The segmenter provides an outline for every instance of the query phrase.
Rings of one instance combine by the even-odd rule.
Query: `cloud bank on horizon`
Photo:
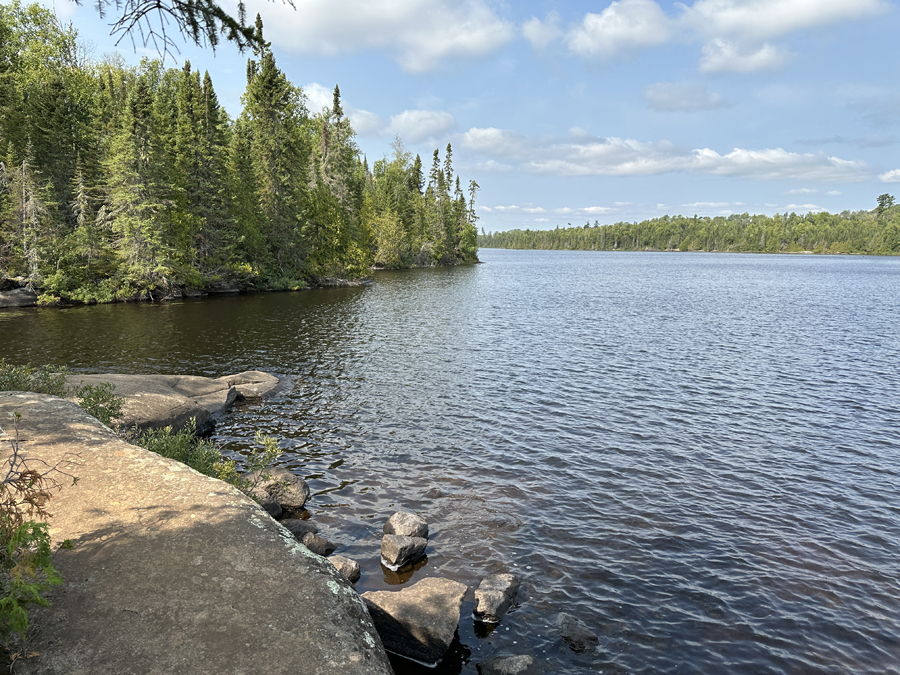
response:
[[[559,2],[534,0],[508,5],[482,0],[296,0],[291,4],[253,0],[246,4],[250,17],[259,10],[282,69],[303,88],[313,113],[331,105],[333,81],[339,83],[362,150],[371,158],[389,153],[395,135],[425,159],[433,148],[452,143],[457,170],[480,183],[483,223],[490,229],[529,225],[552,226],[563,218],[642,218],[680,210],[715,213],[836,210],[874,207],[875,196],[899,182],[900,94],[896,86],[900,57],[893,46],[898,29],[896,0],[615,0]]]

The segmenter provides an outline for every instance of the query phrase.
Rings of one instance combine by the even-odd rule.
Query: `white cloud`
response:
[[[349,118],[353,128],[359,136],[377,136],[385,132],[386,125],[383,119],[377,114],[369,111],[351,108],[346,113]]]
[[[418,110],[407,110],[391,117],[388,131],[390,135],[398,135],[405,140],[413,143],[436,137],[452,130],[455,126],[455,120],[451,114],[444,111]]]
[[[789,209],[796,211],[798,210],[809,211],[824,211],[823,208],[813,204],[789,204],[784,208]]]
[[[703,56],[700,61],[700,70],[704,72],[750,72],[764,70],[775,70],[781,67],[787,58],[787,51],[767,43],[760,46],[752,46],[748,47],[739,43],[717,38],[703,46]]]
[[[565,37],[570,51],[585,57],[598,57],[605,60],[668,42],[672,35],[671,21],[662,9],[652,0],[619,0],[613,2],[599,14],[587,13],[583,18],[581,24],[572,29]]]
[[[315,82],[306,85],[302,88],[308,99],[308,108],[311,114],[316,114],[321,112],[326,108],[331,108],[333,101],[333,90]]]
[[[251,0],[247,4],[247,15],[253,17],[258,11],[263,17],[266,37],[279,47],[297,53],[309,53],[327,56],[370,50],[385,52],[407,71],[420,72],[434,69],[446,58],[480,56],[491,52],[513,39],[516,30],[511,23],[498,17],[484,0],[467,0],[460,2],[449,0],[294,0],[293,7],[288,3]]]
[[[530,204],[522,207],[516,205],[504,206],[498,206],[492,207],[492,211],[499,212],[517,214],[527,214],[544,213],[547,211],[542,207],[536,207]]]
[[[833,190],[826,192],[826,195],[831,196],[838,196],[842,195],[842,192],[837,190]]]
[[[900,169],[894,169],[881,174],[878,177],[881,182],[890,183],[900,182]]]
[[[533,219],[533,222],[549,222],[549,219],[545,218],[537,218]]]
[[[877,14],[887,10],[890,6],[883,0],[698,0],[692,6],[684,7],[681,22],[702,34],[712,37],[730,36],[743,40],[762,41],[783,36],[794,31],[843,22]]]
[[[814,188],[799,188],[795,189],[787,190],[786,194],[792,195],[796,195],[813,194],[818,193],[818,190]]]
[[[342,102],[342,106],[354,129],[361,136],[372,136],[379,135],[385,131],[386,126],[384,120],[376,113],[347,106],[345,98]],[[328,88],[316,82],[312,82],[302,88],[307,97],[309,111],[314,114],[320,113],[327,108],[331,108],[333,101],[333,89]]]
[[[685,42],[701,41],[704,45],[700,67],[705,72],[737,71],[744,72],[776,69],[783,65],[788,54],[785,47],[771,43],[795,32],[874,16],[890,10],[888,0],[697,0],[691,5],[674,2],[677,14],[671,17],[653,0],[615,0],[599,13],[589,12],[566,32],[564,38],[570,51],[583,57],[607,61],[631,55],[642,50],[676,41]],[[523,33],[536,49],[541,49],[558,36],[555,18],[548,17],[543,23],[534,17],[523,25]]]
[[[723,107],[729,105],[719,94],[710,93],[704,85],[699,83],[679,82],[660,82],[645,87],[643,94],[644,99],[652,109],[663,112],[676,111],[688,111],[709,110]]]
[[[567,176],[607,175],[618,176],[655,175],[673,172],[743,177],[764,180],[862,181],[869,176],[865,162],[838,158],[818,153],[795,153],[779,148],[757,150],[737,148],[723,155],[709,148],[692,149],[680,148],[666,140],[650,142],[618,138],[585,138],[580,136],[576,139],[531,138],[513,131],[493,128],[473,128],[462,135],[461,144],[473,152],[496,156],[518,163],[518,168],[531,173]]]
[[[496,162],[498,161],[492,159],[485,162],[480,162],[475,164],[474,167],[477,170],[494,173],[504,172],[512,170],[512,165]]]
[[[719,209],[731,206],[741,206],[744,204],[740,202],[714,202],[709,201],[705,202],[697,202],[685,204],[682,205],[683,208],[692,209],[710,209],[717,208]]]
[[[558,13],[552,11],[543,22],[535,17],[533,17],[522,25],[522,31],[524,36],[530,43],[534,49],[539,50],[545,49],[549,43],[563,36],[563,32],[560,26],[560,19]]]

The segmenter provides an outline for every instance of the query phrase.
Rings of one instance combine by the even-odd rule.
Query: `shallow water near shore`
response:
[[[464,602],[458,644],[437,671],[395,662],[398,673],[475,673],[477,662],[497,653],[532,653],[549,673],[899,673],[900,650],[900,258],[562,252],[482,250],[483,265],[378,273],[373,287],[255,295],[163,304],[0,311],[1,356],[15,363],[58,363],[86,372],[178,373],[216,376],[253,368],[288,375],[294,386],[278,399],[241,405],[220,426],[215,436],[232,454],[248,448],[257,429],[282,439],[283,463],[308,479],[313,495],[307,508],[321,533],[362,566],[359,591],[397,588],[427,576],[445,576],[476,587],[482,574],[512,570],[524,579],[518,606],[488,635],[471,622],[472,592]],[[379,565],[380,526],[399,508],[419,512],[431,525],[427,560],[415,569],[392,573]],[[556,635],[552,623],[560,610],[579,616],[600,636],[599,651],[574,655]]]

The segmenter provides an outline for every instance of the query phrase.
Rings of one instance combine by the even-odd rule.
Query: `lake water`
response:
[[[240,406],[215,435],[234,454],[249,446],[257,429],[276,436],[286,451],[282,461],[309,481],[313,494],[308,509],[323,534],[363,566],[358,590],[389,589],[429,576],[448,576],[474,587],[485,572],[514,571],[525,581],[519,606],[489,635],[472,626],[470,590],[459,627],[460,642],[437,673],[476,673],[475,663],[495,653],[531,653],[543,660],[547,673],[899,673],[900,660],[900,258],[511,251],[481,250],[482,266],[378,273],[373,287],[219,298],[167,304],[12,310],[0,313],[1,355],[14,362],[63,363],[76,370],[219,375],[253,368],[290,376],[292,388],[279,399]],[[432,531],[425,565],[400,576],[381,569],[378,546],[383,520],[400,507],[423,514]],[[580,616],[601,638],[598,653],[576,655],[555,634],[552,622],[561,610]]]

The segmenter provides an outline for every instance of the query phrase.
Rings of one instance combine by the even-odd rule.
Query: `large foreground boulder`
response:
[[[19,436],[26,458],[56,466],[79,479],[76,485],[66,479],[51,500],[51,534],[55,544],[70,538],[73,548],[57,550],[53,559],[65,582],[50,592],[51,607],[30,609],[34,633],[27,649],[40,655],[16,663],[16,674],[57,675],[183,673],[254,673],[304,675],[392,675],[392,670],[367,610],[350,583],[327,560],[313,554],[248,498],[226,483],[202,475],[177,462],[126,443],[75,404],[61,399],[33,393],[1,392],[0,397],[0,427],[12,437],[12,412],[21,412]]]
[[[196,420],[197,435],[206,435],[212,431],[216,422],[235,401],[265,396],[278,390],[281,381],[276,377],[260,371],[247,371],[241,373],[215,378],[179,375],[75,374],[69,376],[67,383],[70,388],[88,384],[95,386],[105,383],[114,385],[114,395],[124,398],[123,415],[115,422],[121,427],[141,430],[171,426],[177,431],[186,428],[192,419]]]
[[[514,601],[520,585],[520,580],[513,574],[494,574],[485,576],[475,592],[475,605],[473,613],[476,620],[481,622],[494,624],[499,623]]]
[[[461,604],[467,589],[465,585],[451,580],[435,578],[427,578],[397,592],[385,591],[371,591],[362,595],[385,647],[389,651],[432,667],[438,664],[454,640],[459,621]]]

